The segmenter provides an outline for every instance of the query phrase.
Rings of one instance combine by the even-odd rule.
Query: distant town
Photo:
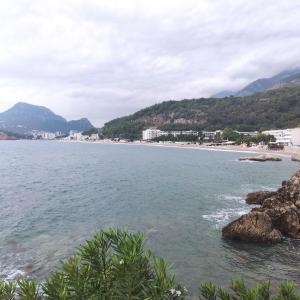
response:
[[[260,145],[267,145],[271,148],[290,147],[300,147],[300,128],[269,130],[260,132],[256,131],[250,132],[227,129],[212,131],[195,131],[191,130],[183,131],[165,131],[155,128],[149,128],[142,131],[142,139],[137,142],[151,143],[155,142],[162,143],[168,142],[181,143],[195,143],[212,145],[213,146],[224,145],[247,144],[248,147]],[[128,142],[134,142],[124,139],[117,138],[113,139],[104,139],[98,131],[96,130],[88,132],[80,132],[73,130],[71,130],[68,135],[61,132],[54,132],[37,131],[35,130],[30,133],[33,140],[54,140],[79,141],[92,141],[90,142],[101,141]]]

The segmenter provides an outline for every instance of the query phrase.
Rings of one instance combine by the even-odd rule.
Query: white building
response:
[[[175,137],[182,135],[191,136],[189,135],[198,136],[198,132],[196,131],[188,130],[190,131],[174,131],[164,132],[168,135],[171,135]]]
[[[152,128],[148,129],[147,129],[142,132],[142,136],[143,140],[151,140],[158,137],[163,136],[171,135],[175,137],[182,135],[191,135],[198,136],[198,133],[199,132],[190,130],[191,131],[163,131],[158,129]]]
[[[220,130],[216,130],[218,131],[202,131],[202,135],[204,136],[204,140],[214,140],[217,134],[221,135],[222,133],[222,131]]]
[[[144,140],[151,140],[153,139],[161,136],[164,135],[164,132],[160,130],[153,128],[149,128],[151,129],[147,129],[142,132],[143,141]]]
[[[89,138],[89,140],[94,141],[99,140],[99,135],[97,134],[91,134]]]
[[[241,135],[245,136],[256,137],[258,133],[257,131],[251,132],[246,131],[248,132],[236,131],[234,131]]]
[[[43,131],[33,130],[31,133],[34,139],[52,140],[53,140],[57,137],[56,133],[51,132],[47,132]]]
[[[292,131],[292,142],[293,146],[295,146],[300,147],[300,128],[294,128]]]
[[[287,129],[273,130],[263,131],[263,134],[269,135],[273,135],[275,138],[277,143],[287,146],[295,146],[299,147],[300,145],[300,128],[295,128],[291,129]]]
[[[71,129],[68,139],[71,140],[84,140],[85,136],[82,135],[82,133],[72,130]]]

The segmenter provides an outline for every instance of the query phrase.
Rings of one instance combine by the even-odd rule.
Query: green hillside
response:
[[[116,119],[106,123],[102,129],[102,132],[105,137],[114,137],[134,139],[141,137],[141,131],[146,128],[151,127],[156,127],[165,130],[215,130],[230,127],[237,130],[246,131],[271,129],[295,127],[300,124],[300,87],[289,87],[256,94],[244,97],[226,97],[221,99],[209,98],[205,98],[176,101],[168,101],[140,110],[132,115]]]

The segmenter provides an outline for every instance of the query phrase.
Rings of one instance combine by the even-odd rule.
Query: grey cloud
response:
[[[229,0],[217,1],[213,0],[199,1],[194,0],[178,1],[174,0],[146,1],[131,0],[109,1],[54,1],[12,1],[0,6],[0,111],[21,100],[47,106],[70,119],[86,116],[99,126],[110,119],[134,112],[138,109],[164,100],[190,98],[207,96],[224,89],[239,89],[250,81],[260,77],[268,76],[285,69],[299,66],[300,29],[300,5],[295,1],[255,1]]]

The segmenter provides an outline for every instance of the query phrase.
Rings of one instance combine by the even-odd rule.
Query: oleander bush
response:
[[[254,288],[248,288],[243,280],[239,279],[237,280],[232,280],[231,291],[227,291],[224,289],[216,286],[210,282],[202,284],[199,289],[200,291],[200,299],[207,300],[272,300],[300,300],[300,295],[296,292],[294,283],[287,281],[281,283],[279,287],[276,295],[271,295],[270,286],[270,282],[268,281],[261,283],[257,283]]]
[[[97,233],[93,239],[80,246],[77,253],[62,264],[59,270],[53,273],[42,284],[38,284],[34,281],[25,279],[7,283],[0,282],[0,300],[10,300],[14,299],[29,300],[47,299],[56,300],[108,300],[112,299],[121,300],[125,299],[132,300],[138,299],[151,300],[160,300],[182,299],[186,293],[185,288],[176,282],[174,276],[169,275],[167,266],[163,259],[158,258],[149,251],[144,249],[144,239],[142,234],[138,232],[133,234],[120,230],[110,230]]]
[[[110,230],[97,233],[92,240],[88,241],[79,247],[77,253],[62,264],[58,271],[52,273],[43,283],[39,284],[35,280],[21,279],[16,281],[6,282],[0,280],[0,300],[80,300],[175,300],[185,299],[187,292],[184,286],[176,282],[174,276],[170,275],[166,264],[163,259],[158,258],[144,248],[144,239],[141,233],[130,233],[120,230]],[[248,288],[243,280],[234,280],[230,292],[211,283],[205,283],[200,286],[200,299],[207,300],[300,300],[300,295],[296,292],[294,283],[284,281],[279,287],[277,295],[271,295],[269,282],[258,283],[255,288]]]

